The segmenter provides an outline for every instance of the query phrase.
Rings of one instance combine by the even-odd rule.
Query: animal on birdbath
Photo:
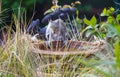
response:
[[[54,41],[62,41],[64,43],[66,39],[66,32],[67,34],[66,23],[61,19],[57,19],[53,21],[51,20],[49,21],[46,31],[46,36],[49,46],[51,42]]]

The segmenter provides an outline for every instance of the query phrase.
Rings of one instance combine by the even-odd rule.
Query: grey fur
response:
[[[67,32],[66,28],[66,24],[63,20],[59,19],[53,21],[49,21],[46,31],[46,37],[49,42],[56,41],[65,41],[66,39],[66,32]]]

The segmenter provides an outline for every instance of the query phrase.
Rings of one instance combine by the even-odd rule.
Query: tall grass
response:
[[[22,23],[21,22],[22,18],[21,20],[21,13],[19,8],[18,15],[19,16],[13,15],[13,16],[16,29],[16,32],[12,30],[11,26],[12,26],[11,24],[10,27],[7,28],[7,32],[6,34],[7,36],[5,37],[7,40],[4,45],[0,46],[0,57],[1,55],[0,62],[0,77],[36,77],[35,74],[35,73],[31,67],[28,59],[28,52],[30,51],[29,49],[31,41],[31,36],[26,34],[25,32],[26,31],[22,32],[20,27]],[[25,23],[24,25],[24,29],[25,29],[26,25]],[[26,22],[27,21],[23,22],[26,23]]]
[[[0,76],[5,77],[78,77],[87,77],[91,75],[92,77],[94,76],[98,77],[99,76],[103,76],[107,74],[103,73],[100,69],[97,68],[104,68],[103,64],[110,64],[110,62],[108,58],[104,53],[100,52],[91,57],[89,57],[87,58],[79,54],[77,55],[63,55],[61,56],[40,54],[32,53],[31,50],[34,44],[32,43],[31,36],[22,31],[21,32],[20,25],[21,24],[20,22],[21,18],[19,17],[20,16],[20,10],[18,15],[18,17],[15,15],[13,15],[15,24],[16,26],[16,32],[12,31],[11,28],[8,29],[7,34],[8,35],[6,43],[2,46],[0,48],[0,57],[1,55],[0,62]],[[111,51],[107,46],[104,51],[109,54],[110,59],[112,55],[108,53]],[[14,36],[11,35],[11,30],[12,32]],[[40,40],[39,43],[44,42]],[[36,52],[39,49],[35,49]],[[107,77],[109,75],[105,76]],[[96,71],[97,69],[97,73]],[[107,66],[106,67],[107,69]]]
[[[119,43],[116,43],[115,51],[115,55],[114,53],[114,49],[111,47],[112,46],[105,41],[104,42],[104,48],[100,53],[99,51],[95,53],[91,56],[87,57],[80,54],[73,54],[65,55],[67,54],[59,55],[41,54],[31,52],[34,50],[31,50],[32,48],[35,44],[31,39],[31,36],[27,34],[26,33],[27,22],[26,21],[26,16],[22,13],[21,12],[19,7],[18,11],[18,13],[17,15],[13,14],[14,21],[16,28],[16,32],[12,30],[11,25],[9,26],[11,27],[7,27],[7,35],[6,39],[7,39],[4,45],[0,46],[0,77],[119,77],[120,75],[119,73],[120,71],[119,47]],[[76,35],[74,31],[73,33],[74,41],[81,41],[79,30],[78,29]],[[69,22],[70,26],[71,26],[75,25],[76,29],[77,29],[77,25],[78,25],[74,19],[74,22],[72,23],[69,18]],[[84,49],[90,49],[86,47],[88,46],[87,45],[83,46]],[[23,27],[24,30],[21,29],[21,24],[25,25]],[[36,43],[42,43],[45,41],[39,40],[40,41]],[[37,47],[34,51],[39,51],[38,50]],[[102,38],[99,40],[103,40]]]

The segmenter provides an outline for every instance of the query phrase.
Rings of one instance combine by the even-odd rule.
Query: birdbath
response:
[[[83,58],[88,59],[92,56],[94,56],[94,54],[98,52],[102,52],[104,49],[104,43],[102,42],[94,42],[78,41],[67,41],[66,44],[64,44],[60,41],[55,41],[51,42],[50,47],[48,47],[45,41],[43,42],[37,43],[33,43],[31,48],[31,51],[32,55],[36,55],[35,59],[39,59],[36,61],[39,61],[38,65],[36,66],[37,68],[37,74],[38,72],[39,76],[42,76],[47,77],[50,73],[51,77],[56,77],[56,74],[60,77],[64,75],[65,75],[64,72],[66,72],[67,69],[69,71],[75,69],[79,69],[80,67],[84,67],[84,64],[78,62],[76,65],[76,57],[77,59],[77,60]],[[70,73],[67,73],[66,75],[69,76]],[[75,75],[74,73],[73,75]],[[75,67],[77,68],[74,68]],[[55,76],[52,76],[53,75]]]

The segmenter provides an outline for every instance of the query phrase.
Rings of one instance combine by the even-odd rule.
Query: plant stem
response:
[[[0,0],[0,14],[2,10],[2,0]]]

